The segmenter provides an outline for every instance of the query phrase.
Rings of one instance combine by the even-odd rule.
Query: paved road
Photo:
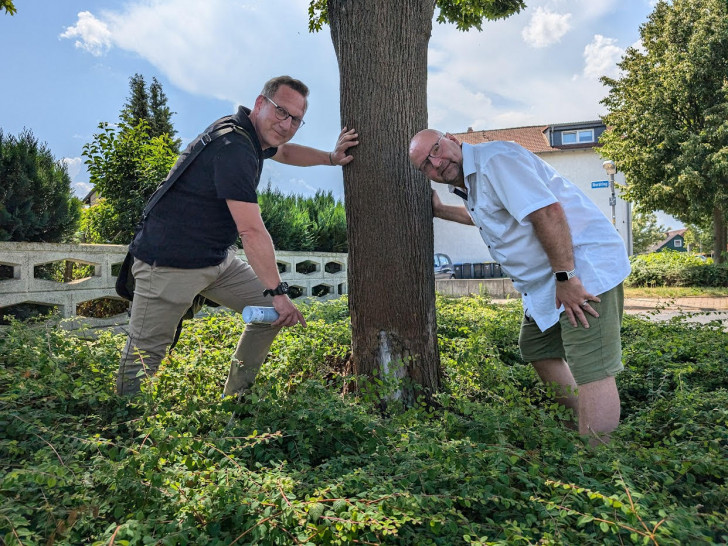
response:
[[[718,298],[695,297],[687,298],[663,299],[641,298],[626,298],[625,303],[625,312],[631,314],[639,314],[655,321],[665,321],[677,316],[685,316],[686,321],[704,324],[714,321],[720,321],[724,326],[724,330],[728,331],[728,297]]]

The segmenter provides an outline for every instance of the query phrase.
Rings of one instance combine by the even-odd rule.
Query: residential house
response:
[[[598,139],[606,127],[600,120],[582,122],[532,126],[492,130],[474,130],[470,127],[465,133],[453,133],[460,141],[473,144],[491,141],[514,141],[539,156],[583,191],[598,207],[603,214],[612,221],[625,242],[625,246],[631,255],[631,206],[619,196],[619,189],[615,188],[615,203],[612,207],[609,178],[602,165],[604,160],[596,151],[599,146]],[[493,261],[476,228],[434,219],[434,252],[448,254],[454,262],[477,263]],[[447,186],[432,183],[443,202],[449,204],[462,204],[462,200],[448,191]],[[618,171],[615,177],[616,184],[624,184],[624,175]]]
[[[683,228],[684,229],[673,230],[666,232],[664,240],[650,248],[647,252],[660,252],[664,250],[671,250],[681,252],[687,252],[687,248],[684,235],[687,229]]]

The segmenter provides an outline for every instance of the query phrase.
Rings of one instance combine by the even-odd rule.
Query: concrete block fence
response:
[[[76,317],[78,304],[102,298],[119,299],[114,289],[117,272],[127,252],[126,245],[64,244],[1,242],[0,248],[0,309],[22,303],[31,303],[57,307],[64,318]],[[292,252],[276,252],[281,278],[292,286],[292,296],[322,299],[332,298],[347,293],[347,254],[340,253]],[[40,265],[62,261],[70,261],[80,264],[93,266],[93,274],[89,277],[64,283],[36,278],[35,268]],[[244,251],[239,251],[241,257],[245,258]]]
[[[82,303],[103,298],[119,299],[114,289],[117,272],[127,252],[126,245],[67,244],[0,242],[0,315],[3,308],[23,303],[31,303],[57,307],[63,318],[77,317],[77,306]],[[292,288],[291,296],[318,299],[330,299],[348,293],[347,280],[348,256],[344,253],[291,252],[278,251],[276,257],[281,276]],[[519,298],[509,278],[492,279],[457,279],[436,281],[436,292],[451,296],[465,296],[471,294],[488,293],[494,298]],[[64,261],[93,266],[93,273],[89,277],[64,283],[35,278],[35,267],[45,264]],[[239,250],[239,255],[244,259],[244,252]]]

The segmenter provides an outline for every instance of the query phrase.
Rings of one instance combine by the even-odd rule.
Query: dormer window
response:
[[[589,143],[595,142],[594,133],[594,129],[581,129],[583,130],[563,131],[562,134],[562,145],[567,145]]]

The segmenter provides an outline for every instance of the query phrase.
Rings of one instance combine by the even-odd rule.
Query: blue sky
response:
[[[154,76],[163,84],[179,135],[185,144],[214,119],[232,112],[238,104],[251,105],[266,78],[286,73],[305,81],[312,89],[305,125],[293,141],[331,150],[339,130],[338,69],[328,29],[314,35],[307,32],[307,0],[38,0],[30,2],[16,0],[16,16],[0,15],[1,84],[0,89],[0,127],[7,134],[17,134],[26,127],[47,144],[56,158],[67,161],[77,195],[84,196],[90,187],[82,156],[83,145],[91,141],[100,121],[115,122],[129,92],[128,77],[140,72],[148,82]],[[606,94],[597,77],[617,74],[616,64],[627,47],[638,44],[639,28],[653,8],[654,0],[527,0],[528,9],[508,20],[484,24],[484,32],[459,33],[454,26],[434,24],[429,51],[428,105],[430,125],[454,132],[475,129],[491,129],[594,119],[605,112],[599,101]],[[326,167],[294,168],[267,161],[262,181],[288,192],[310,194],[321,188],[343,198],[341,170]]]

